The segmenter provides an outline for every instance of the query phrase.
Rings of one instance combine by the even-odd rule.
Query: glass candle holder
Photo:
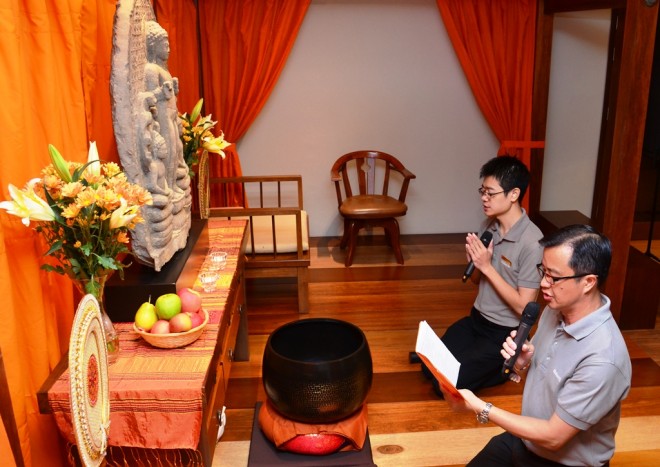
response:
[[[216,284],[220,276],[219,272],[212,270],[208,270],[201,273],[199,277],[204,292],[211,292],[216,290]]]
[[[225,268],[227,260],[227,253],[223,251],[212,249],[209,254],[209,264],[212,269],[221,270]]]

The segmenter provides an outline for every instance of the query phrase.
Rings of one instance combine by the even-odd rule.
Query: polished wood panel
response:
[[[352,322],[363,328],[371,349],[374,366],[374,383],[368,398],[369,428],[374,462],[380,466],[463,466],[500,429],[494,425],[480,426],[471,415],[453,413],[444,401],[438,398],[416,365],[408,363],[408,354],[414,348],[419,320],[426,320],[440,333],[452,322],[468,313],[476,294],[476,287],[460,280],[465,266],[464,235],[402,236],[402,246],[406,266],[397,265],[393,254],[380,236],[361,239],[360,254],[350,268],[345,268],[338,238],[311,239],[310,294],[310,314],[302,317],[297,314],[295,281],[283,279],[255,280],[247,282],[250,361],[234,363],[227,392],[227,428],[214,457],[214,466],[238,467],[247,465],[250,435],[256,402],[265,399],[265,393],[261,381],[261,360],[268,335],[277,327],[290,321],[308,317],[332,317]],[[633,364],[633,387],[622,408],[623,420],[617,436],[617,451],[612,466],[654,465],[660,454],[660,430],[655,429],[660,418],[660,330],[624,331]],[[482,390],[479,394],[498,406],[514,412],[520,412],[522,385],[508,384]]]

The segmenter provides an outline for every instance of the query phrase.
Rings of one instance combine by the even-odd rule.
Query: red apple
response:
[[[192,327],[192,321],[190,316],[186,313],[179,313],[170,319],[169,322],[170,332],[177,333],[189,331]]]
[[[194,313],[199,311],[202,303],[202,299],[200,293],[190,288],[182,288],[177,291],[177,295],[181,298],[181,311],[185,313]]]
[[[192,313],[185,313],[190,316],[192,324],[192,328],[196,328],[202,324],[205,318],[204,314],[200,309],[200,311]]]
[[[150,332],[154,334],[165,334],[170,333],[170,325],[169,321],[160,319],[162,320],[155,321],[157,322],[152,326],[152,327]]]

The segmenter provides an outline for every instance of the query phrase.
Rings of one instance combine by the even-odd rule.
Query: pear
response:
[[[135,315],[135,323],[137,327],[147,332],[151,330],[154,324],[158,321],[158,317],[155,305],[149,301],[145,302],[140,306]]]

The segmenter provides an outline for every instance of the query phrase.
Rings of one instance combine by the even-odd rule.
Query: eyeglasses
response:
[[[486,189],[482,187],[481,186],[478,190],[479,195],[481,196],[485,196],[489,199],[490,199],[494,196],[505,192],[505,190],[503,190],[499,192],[490,192]]]
[[[579,278],[591,275],[591,273],[587,273],[570,276],[564,276],[558,277],[549,275],[541,263],[535,266],[541,278],[541,280],[545,279],[548,284],[553,285],[558,282],[562,280]]]

